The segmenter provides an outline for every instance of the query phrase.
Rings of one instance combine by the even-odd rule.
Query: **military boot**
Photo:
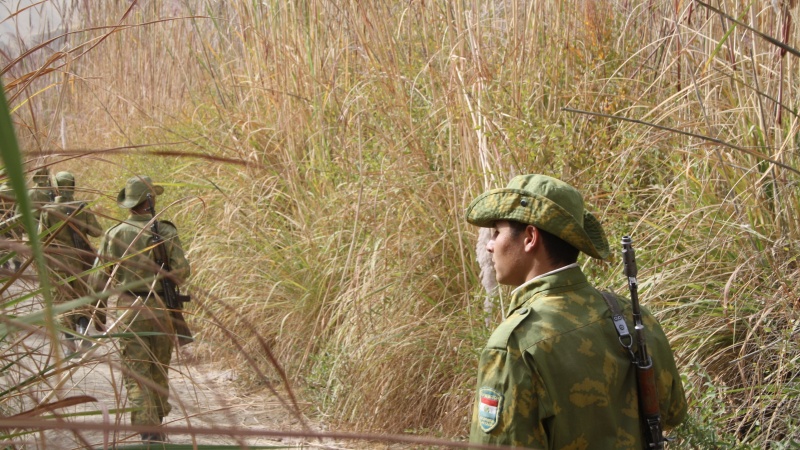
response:
[[[79,335],[84,336],[88,335],[89,322],[89,318],[85,316],[82,316],[78,318],[76,325],[76,330]],[[84,350],[92,346],[91,341],[85,339],[81,339],[81,346]]]
[[[75,342],[75,336],[67,333],[63,333],[63,338],[61,341],[64,357],[69,357],[76,353],[77,349],[77,346]]]

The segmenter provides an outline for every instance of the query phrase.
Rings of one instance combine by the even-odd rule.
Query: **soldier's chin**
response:
[[[499,274],[496,274],[496,280],[499,284],[504,285],[511,285],[511,283]]]
[[[513,279],[509,276],[504,276],[496,272],[496,280],[498,284],[515,287],[519,286],[524,283],[524,280]]]

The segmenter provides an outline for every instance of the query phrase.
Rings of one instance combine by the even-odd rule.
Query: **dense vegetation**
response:
[[[28,175],[43,165],[72,170],[106,226],[121,215],[113,201],[126,177],[145,172],[168,188],[163,206],[179,227],[195,272],[191,284],[197,356],[248,366],[240,375],[251,384],[289,381],[312,413],[335,428],[464,439],[467,428],[478,352],[502,314],[507,292],[480,281],[478,230],[464,223],[464,206],[481,191],[504,185],[513,174],[536,172],[557,176],[581,188],[616,249],[621,235],[631,234],[638,252],[641,300],[657,313],[673,343],[690,401],[690,420],[673,433],[679,440],[670,448],[785,448],[800,444],[797,257],[799,248],[798,59],[795,2],[735,2],[592,0],[405,2],[143,1],[68,3],[62,14],[72,18],[68,32],[53,44],[3,51],[0,68]],[[624,291],[618,252],[609,263],[580,260],[596,285]]]

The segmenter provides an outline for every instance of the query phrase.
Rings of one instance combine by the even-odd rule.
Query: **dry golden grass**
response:
[[[73,170],[98,199],[95,209],[109,218],[120,216],[112,201],[124,178],[143,171],[168,185],[165,206],[182,231],[194,269],[192,287],[197,294],[198,354],[212,360],[244,363],[278,381],[275,361],[323,419],[334,427],[463,438],[467,430],[477,354],[488,333],[475,251],[477,231],[463,222],[464,206],[483,189],[504,185],[512,174],[541,171],[580,186],[615,244],[623,234],[633,234],[640,260],[643,300],[658,313],[674,342],[691,403],[691,422],[677,431],[677,448],[759,447],[768,442],[788,442],[797,434],[797,352],[798,130],[797,29],[787,18],[799,12],[793,5],[723,1],[714,6],[742,23],[736,24],[701,2],[647,1],[601,1],[352,2],[316,0],[307,2],[109,2],[78,9],[68,48],[47,66],[57,70],[28,79],[47,59],[43,48],[6,68],[4,77],[23,149],[33,167],[44,162]],[[607,264],[583,263],[597,285],[623,289],[618,259]],[[789,44],[786,52],[744,25]]]

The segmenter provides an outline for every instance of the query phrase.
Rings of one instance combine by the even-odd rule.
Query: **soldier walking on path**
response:
[[[90,291],[87,276],[95,256],[88,236],[97,237],[101,235],[102,230],[94,214],[86,209],[86,203],[74,200],[75,179],[72,173],[63,171],[56,174],[56,183],[59,195],[55,197],[54,202],[43,209],[39,219],[39,232],[44,242],[51,241],[46,248],[46,258],[50,283],[53,288],[53,304],[61,304],[71,300],[87,296]],[[73,332],[66,333],[65,343],[68,354],[77,351],[75,341],[78,335],[86,335],[92,313],[92,305],[86,305],[59,315],[58,323]],[[88,341],[82,340],[84,346],[91,345]]]
[[[591,285],[577,263],[579,251],[598,259],[607,259],[609,248],[601,223],[584,208],[583,198],[575,188],[559,180],[542,175],[525,175],[513,178],[507,188],[490,190],[473,200],[466,212],[466,221],[476,226],[493,228],[493,235],[485,247],[491,253],[498,283],[517,287],[512,292],[507,318],[494,330],[480,358],[470,437],[472,443],[546,449],[643,449],[643,435],[637,403],[637,383],[634,365],[620,342],[612,317],[612,308],[600,292]],[[676,426],[686,418],[687,406],[682,383],[666,336],[654,317],[642,308],[644,322],[648,330],[649,350],[656,369],[656,380],[661,416],[666,427]],[[630,317],[632,308],[630,300],[619,298],[623,317]]]
[[[103,268],[94,273],[98,278],[92,284],[99,289],[108,289],[109,278],[124,289],[116,302],[119,308],[128,310],[122,322],[124,334],[120,339],[125,384],[129,401],[132,405],[131,421],[133,425],[150,426],[153,431],[143,432],[140,437],[146,442],[164,442],[165,436],[157,428],[170,412],[168,374],[172,352],[176,339],[170,313],[165,305],[162,284],[156,282],[160,270],[154,261],[153,244],[160,241],[165,247],[171,272],[167,276],[180,285],[191,273],[175,225],[166,221],[158,220],[160,238],[156,239],[151,232],[154,216],[148,210],[148,200],[155,202],[155,197],[163,193],[163,187],[154,185],[149,176],[137,176],[129,179],[116,200],[121,207],[130,210],[128,217],[121,223],[108,229],[103,236],[95,266]]]
[[[28,191],[31,202],[33,206],[33,213],[35,218],[39,220],[43,209],[46,205],[55,201],[56,195],[50,181],[50,173],[49,168],[45,167],[37,170],[34,174],[32,178],[34,186]]]

